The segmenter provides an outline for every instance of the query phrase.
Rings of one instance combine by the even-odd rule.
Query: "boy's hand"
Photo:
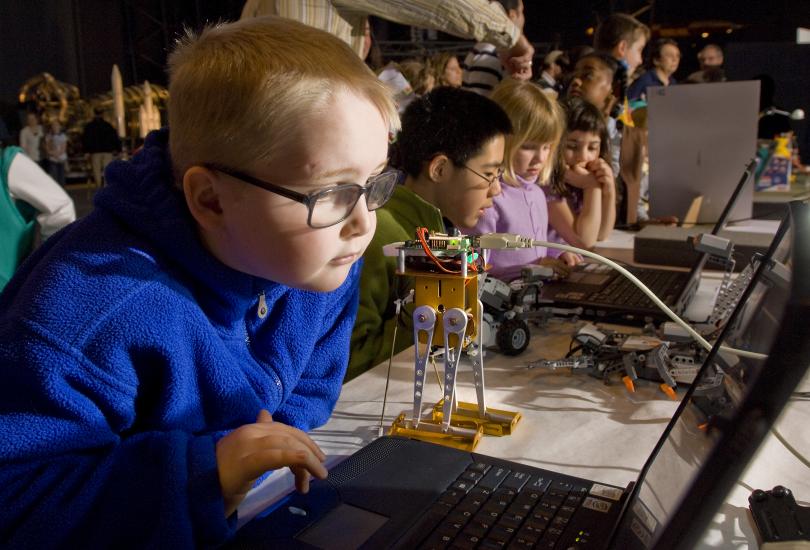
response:
[[[586,165],[582,164],[576,164],[578,165],[569,166],[565,172],[564,179],[565,182],[573,186],[584,190],[586,189],[597,188],[601,185],[597,177],[588,170]]]
[[[613,191],[615,187],[614,177],[612,169],[604,159],[600,158],[590,162],[586,166],[587,171],[595,177],[603,191]]]
[[[265,410],[261,410],[255,423],[241,426],[218,441],[216,447],[217,468],[224,501],[226,517],[230,516],[243,499],[255,480],[266,471],[289,466],[295,477],[296,490],[303,493],[309,492],[309,474],[321,479],[327,478],[327,471],[322,463],[326,457],[317,445],[301,430],[273,421],[271,415]]]

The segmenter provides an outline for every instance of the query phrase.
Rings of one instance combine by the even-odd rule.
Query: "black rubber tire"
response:
[[[528,325],[525,321],[518,319],[508,319],[501,324],[496,335],[496,341],[499,348],[503,354],[513,356],[522,353],[528,346],[530,339],[530,333]]]

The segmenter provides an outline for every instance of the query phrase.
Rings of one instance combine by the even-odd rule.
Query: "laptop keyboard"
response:
[[[653,308],[654,304],[635,284],[625,277],[615,277],[610,283],[598,291],[589,296],[588,300],[592,302],[617,306],[645,308]],[[633,273],[649,288],[668,305],[673,305],[681,289],[676,283],[687,275],[683,272],[660,270],[634,270]]]
[[[443,549],[554,548],[573,515],[587,496],[589,488],[558,480],[479,462],[470,465],[442,495],[421,520],[418,530],[429,535],[418,547],[422,549]],[[587,542],[588,532],[582,531],[582,542]]]

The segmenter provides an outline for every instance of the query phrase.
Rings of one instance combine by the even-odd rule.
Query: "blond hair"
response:
[[[515,186],[519,185],[516,179],[513,160],[514,154],[524,143],[531,142],[542,144],[551,143],[551,150],[547,161],[543,167],[537,181],[542,185],[549,177],[553,168],[553,162],[564,131],[564,120],[562,111],[556,101],[548,95],[537,85],[527,81],[507,79],[496,87],[491,97],[507,114],[513,126],[513,133],[506,136],[504,156],[506,163],[504,178],[506,183]]]
[[[170,148],[175,175],[179,181],[187,169],[195,164],[212,163],[241,168],[272,160],[282,146],[296,134],[295,129],[302,118],[328,112],[331,99],[340,91],[347,90],[370,101],[379,111],[392,132],[400,127],[397,110],[388,90],[344,42],[325,32],[289,19],[268,16],[208,27],[197,36],[190,34],[180,41],[168,60],[170,77],[169,106]]]

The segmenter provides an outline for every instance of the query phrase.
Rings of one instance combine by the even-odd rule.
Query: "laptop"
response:
[[[728,166],[739,166],[745,163],[757,149],[757,129],[760,83],[756,81],[737,81],[730,82],[677,86],[656,87],[648,92],[649,211],[651,217],[683,216],[695,199],[700,198],[695,220],[699,224],[713,224],[722,210],[729,194],[736,184],[735,174],[728,170]],[[753,184],[742,193],[732,213],[732,219],[744,219],[752,217]]]
[[[545,285],[542,290],[542,298],[550,300],[560,307],[573,308],[582,307],[582,318],[624,324],[645,324],[648,320],[658,323],[669,319],[640,289],[616,271],[602,264],[588,262],[576,266],[566,279]],[[699,254],[689,272],[663,269],[633,267],[628,269],[635,275],[674,311],[679,315],[687,308],[697,290],[704,266],[709,258],[708,253]],[[747,165],[723,210],[711,230],[711,234],[716,235],[724,228],[737,201],[752,176],[755,166],[755,159],[751,159]]]
[[[765,322],[775,335],[767,361],[752,362],[725,376],[729,405],[713,416],[706,432],[697,427],[706,420],[690,398],[698,384],[691,385],[636,481],[624,488],[587,480],[474,453],[398,437],[380,437],[332,469],[327,480],[313,482],[308,495],[292,494],[263,512],[239,530],[230,548],[321,548],[325,549],[374,548],[692,548],[806,371],[810,357],[810,326],[797,320],[810,313],[810,210],[804,205],[792,205],[793,264],[792,288],[784,287],[783,312],[774,312],[783,322],[775,324],[763,315],[751,319],[749,331],[762,330]],[[716,344],[697,376],[718,374]],[[752,281],[759,280],[773,251],[773,244]],[[775,242],[787,233],[788,221],[782,222]],[[687,439],[693,440],[685,453]]]

